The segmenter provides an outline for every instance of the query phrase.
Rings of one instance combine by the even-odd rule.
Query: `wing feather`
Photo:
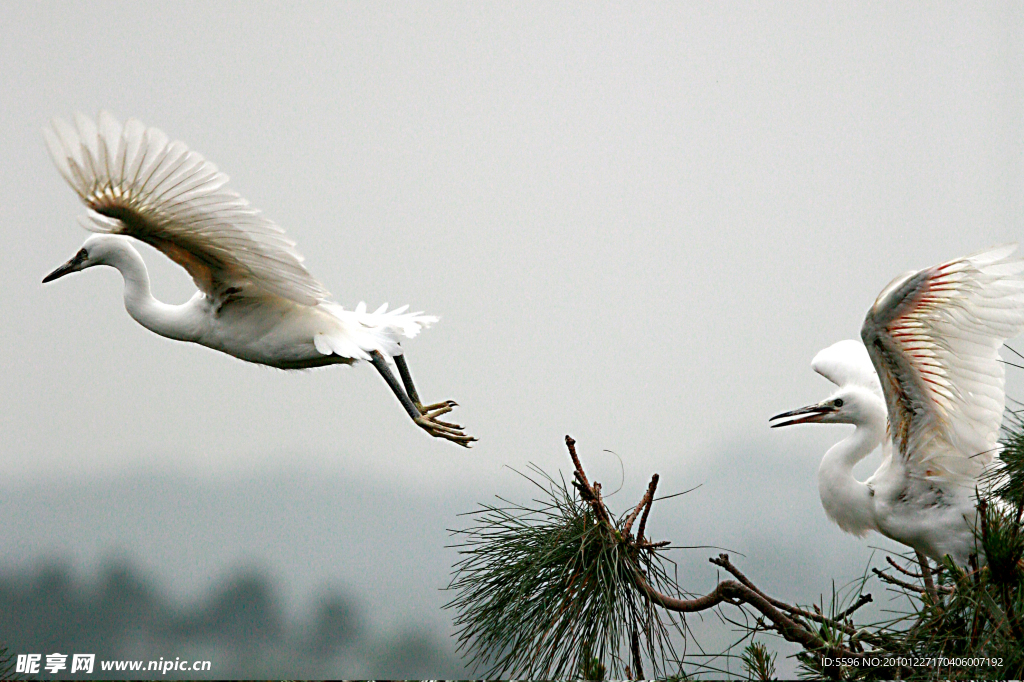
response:
[[[996,450],[1004,406],[1004,370],[998,351],[1002,343],[1024,331],[1024,261],[1010,257],[1016,245],[1000,247],[898,277],[884,289],[867,314],[860,334],[879,377],[887,405],[894,453],[905,462],[911,474],[925,478],[974,479],[991,460]]]
[[[855,385],[869,389],[881,397],[882,390],[870,358],[862,342],[855,340],[842,340],[818,352],[813,359],[811,365],[813,370],[838,386]]]
[[[122,125],[107,112],[101,112],[96,122],[78,113],[73,126],[57,118],[43,134],[57,169],[90,209],[83,226],[93,231],[128,235],[153,246],[184,267],[205,294],[216,297],[229,290],[247,295],[273,294],[309,306],[327,300],[327,292],[302,264],[303,259],[283,230],[226,187],[228,177],[180,141],[171,142],[164,133],[132,119]]]

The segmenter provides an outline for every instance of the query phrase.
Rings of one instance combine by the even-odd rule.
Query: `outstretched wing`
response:
[[[854,385],[869,389],[882,398],[883,394],[875,369],[863,343],[856,340],[844,340],[835,343],[817,353],[811,363],[812,369],[833,383],[838,386]]]
[[[861,335],[880,380],[887,404],[894,456],[903,460],[912,475],[957,480],[974,479],[991,460],[996,450],[1004,406],[1004,371],[998,352],[999,347],[1024,329],[1024,260],[1009,258],[1016,246],[1010,244],[895,278],[880,294],[866,316]]]
[[[281,229],[226,186],[228,176],[180,142],[171,142],[163,132],[131,119],[123,126],[106,112],[101,112],[97,123],[78,113],[75,128],[61,119],[52,120],[52,129],[44,129],[47,146],[59,171],[90,209],[83,226],[92,231],[127,235],[154,246],[187,270],[200,290],[210,296],[274,294],[304,305],[314,305],[327,298],[327,293],[302,265],[302,257]]]

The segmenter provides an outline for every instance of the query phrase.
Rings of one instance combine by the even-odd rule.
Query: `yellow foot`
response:
[[[463,433],[461,425],[440,420],[440,416],[450,412],[458,404],[451,400],[424,406],[418,403],[414,404],[422,415],[414,419],[415,423],[432,436],[446,439],[467,448],[477,439]]]

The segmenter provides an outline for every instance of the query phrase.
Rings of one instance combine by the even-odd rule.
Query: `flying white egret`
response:
[[[352,311],[330,301],[324,287],[302,266],[302,258],[282,230],[227,187],[227,176],[179,141],[171,142],[163,132],[130,119],[124,126],[103,111],[96,122],[78,113],[75,127],[57,118],[43,134],[58,169],[89,209],[81,224],[97,234],[88,238],[75,256],[44,278],[44,283],[95,265],[109,265],[119,270],[124,280],[124,302],[128,313],[145,328],[168,338],[200,344],[250,362],[288,370],[369,361],[377,369],[415,423],[432,435],[468,447],[474,438],[463,433],[461,426],[438,419],[457,405],[453,400],[422,406],[398,340],[411,337],[438,318],[406,311],[408,306],[388,311],[386,303],[371,314],[362,302]],[[164,253],[189,273],[199,290],[185,305],[169,305],[152,298],[147,267],[128,237],[143,241]],[[389,362],[395,364],[402,383],[393,375]]]
[[[819,495],[828,516],[845,531],[861,536],[873,530],[939,561],[947,554],[963,566],[975,548],[975,485],[997,451],[1004,406],[1004,369],[997,351],[1003,343],[1024,331],[1024,261],[1010,257],[1016,246],[1011,244],[896,277],[880,294],[868,312],[861,331],[862,341],[842,341],[818,353],[811,367],[840,388],[823,402],[772,417],[772,428],[805,423],[853,423],[855,431],[826,452],[818,472]],[[866,482],[856,480],[852,467],[881,443],[882,463]]]

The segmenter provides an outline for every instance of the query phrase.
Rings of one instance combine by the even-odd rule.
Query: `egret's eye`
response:
[[[82,247],[76,255],[74,259],[75,262],[84,262],[88,257],[88,253],[86,249]]]
[[[844,401],[840,398],[835,400],[834,401],[834,406],[837,407],[842,407],[844,403]]]

